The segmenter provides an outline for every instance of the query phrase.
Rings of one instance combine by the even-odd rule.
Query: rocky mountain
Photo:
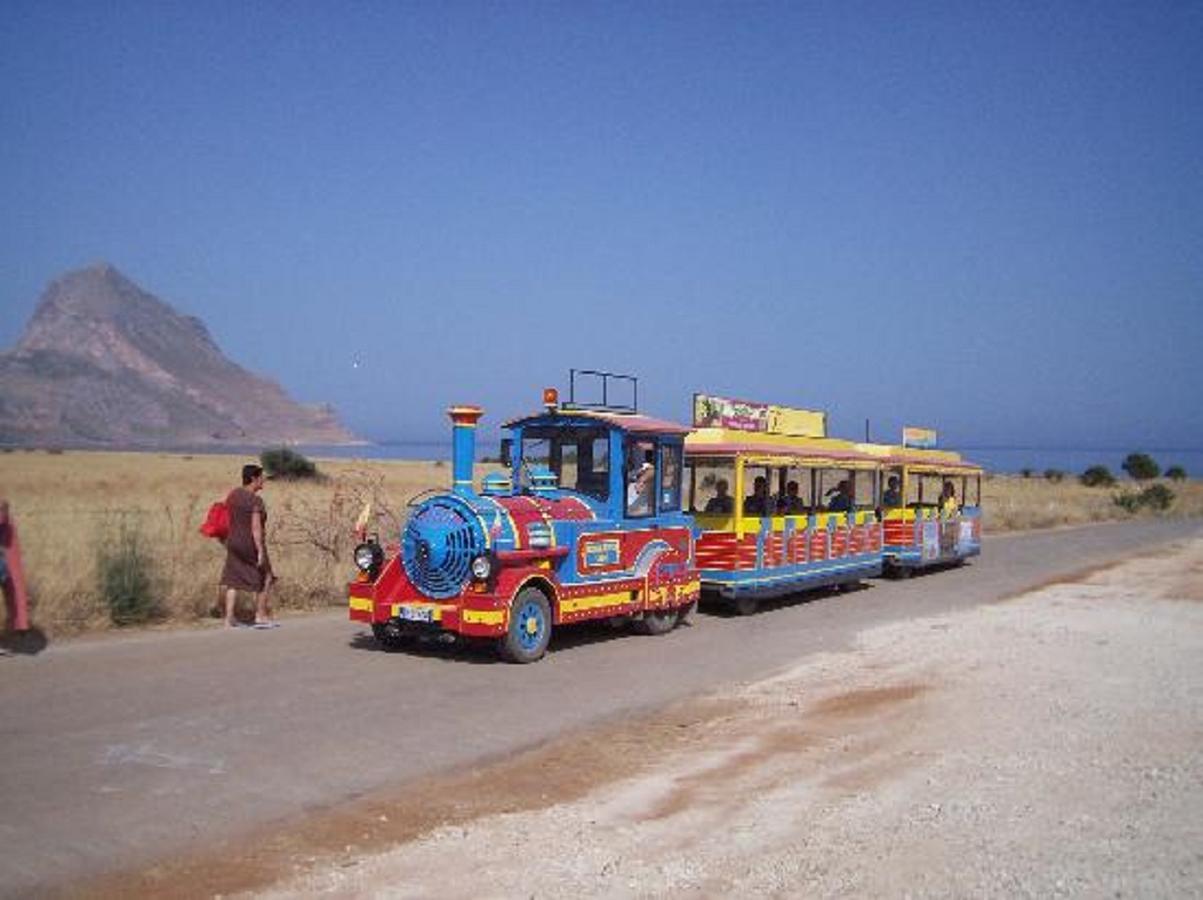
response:
[[[337,420],[330,406],[306,407],[289,398],[279,385],[249,372],[225,357],[199,319],[183,315],[143,290],[110,265],[100,264],[63,275],[49,285],[16,348],[0,354],[0,444],[82,446],[186,446],[211,444],[342,443],[356,439]]]

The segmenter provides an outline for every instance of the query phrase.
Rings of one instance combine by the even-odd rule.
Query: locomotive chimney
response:
[[[448,412],[453,424],[453,492],[457,494],[474,494],[473,481],[473,471],[475,451],[475,432],[477,424],[484,411],[481,407],[466,405],[449,407]]]

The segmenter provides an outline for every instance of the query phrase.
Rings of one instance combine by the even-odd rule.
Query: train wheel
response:
[[[678,622],[678,613],[676,609],[667,609],[659,611],[648,611],[644,613],[643,618],[633,621],[632,626],[637,633],[651,635],[660,635],[672,630]]]
[[[697,609],[698,601],[696,600],[678,609],[678,624],[683,625],[688,624],[692,619]]]
[[[522,664],[536,661],[544,655],[551,636],[551,609],[546,597],[538,588],[526,587],[519,592],[511,605],[508,631],[500,643],[500,654],[508,661]]]
[[[745,616],[752,615],[757,611],[759,604],[757,598],[746,596],[735,598],[733,604],[733,608],[738,615]]]

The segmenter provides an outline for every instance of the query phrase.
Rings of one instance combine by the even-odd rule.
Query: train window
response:
[[[663,445],[660,449],[660,469],[661,473],[658,509],[662,512],[673,511],[680,509],[680,501],[681,489],[680,479],[682,447],[678,445]]]
[[[818,500],[826,511],[847,511],[855,506],[857,501],[855,493],[856,472],[847,469],[825,468],[818,471]]]
[[[813,506],[813,488],[811,476],[812,470],[790,467],[780,470],[780,483],[776,499],[776,509],[778,514],[787,515],[809,514]]]
[[[882,485],[881,505],[886,508],[896,508],[904,505],[904,499],[902,492],[903,473],[901,468],[893,468],[885,470],[884,481]]]
[[[546,467],[556,471],[552,466],[552,442],[549,438],[531,437],[524,437],[522,442],[521,469],[519,476],[519,483],[522,488],[530,488],[531,470],[536,467]]]
[[[767,466],[745,466],[744,483],[745,495],[742,499],[743,509],[743,515],[757,517],[767,515],[772,515],[775,511],[772,493],[774,489],[774,469]]]
[[[589,495],[602,501],[609,498],[609,446],[607,437],[568,433],[560,444],[560,459],[559,478],[561,486]]]
[[[693,513],[732,514],[734,510],[733,488],[735,481],[733,460],[688,460],[687,465],[686,481],[687,486],[685,510]]]
[[[857,470],[850,473],[852,477],[854,503],[857,508],[875,508],[878,504],[878,495],[877,474],[876,470]]]
[[[556,428],[552,429],[531,429],[522,437],[522,469],[519,473],[519,484],[529,488],[531,467],[546,467],[555,473],[560,486],[586,494],[605,501],[609,496],[609,473],[610,469],[608,435],[604,430]]]
[[[976,474],[967,477],[967,485],[964,495],[964,501],[966,506],[979,507],[981,504],[981,490],[982,478],[981,474]]]
[[[654,511],[655,471],[655,443],[650,441],[628,440],[625,447],[626,467],[626,515],[630,517],[642,517],[652,515]]]

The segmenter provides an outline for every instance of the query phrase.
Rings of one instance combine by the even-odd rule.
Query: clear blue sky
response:
[[[483,402],[492,423],[536,406],[542,385],[565,382],[569,365],[638,373],[647,411],[684,420],[694,390],[829,410],[836,432],[894,437],[903,423],[934,425],[951,444],[1203,446],[1203,3],[288,3],[6,2],[0,25],[0,346],[15,342],[46,283],[61,271],[104,259],[185,312],[202,317],[230,357],[281,382],[299,400],[334,402],[350,426],[374,438],[444,438],[448,402]]]

